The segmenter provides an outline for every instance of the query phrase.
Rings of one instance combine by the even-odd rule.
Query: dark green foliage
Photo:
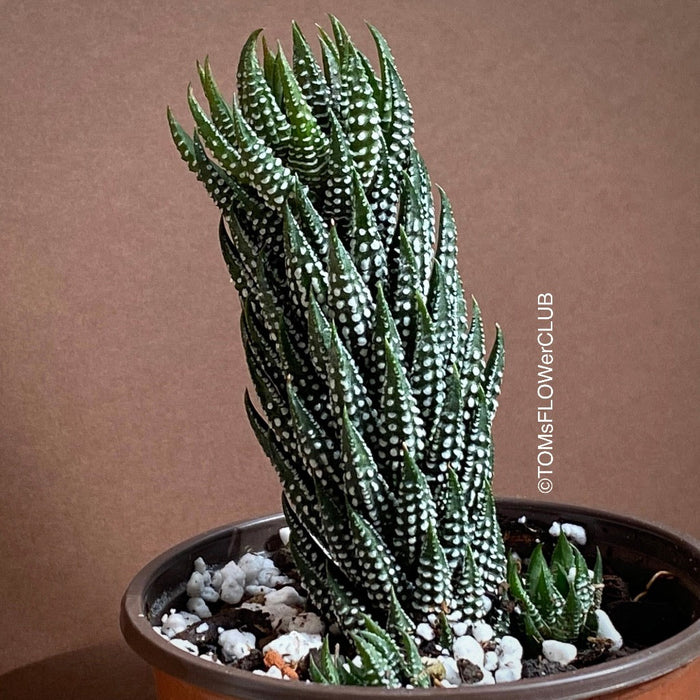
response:
[[[511,595],[519,604],[522,625],[526,634],[537,640],[550,639],[571,642],[595,632],[597,626],[595,610],[600,607],[602,592],[602,562],[598,551],[594,568],[590,573],[584,558],[577,548],[561,533],[548,566],[543,553],[541,544],[537,546],[531,555],[526,575],[521,577],[516,559],[510,558],[508,566],[508,582]]]
[[[457,265],[456,228],[448,197],[439,191],[439,215],[435,214],[430,177],[414,144],[412,109],[385,38],[370,26],[378,51],[379,75],[334,17],[331,36],[320,30],[322,60],[319,65],[299,28],[294,25],[292,61],[263,42],[261,60],[257,57],[258,29],[244,46],[238,68],[238,94],[231,103],[220,95],[208,61],[198,68],[208,114],[190,89],[188,100],[196,128],[190,136],[169,112],[170,129],[180,154],[221,210],[220,239],[225,260],[242,301],[241,333],[259,408],[245,398],[251,425],[283,484],[285,512],[291,529],[290,547],[313,603],[354,641],[364,666],[347,668],[325,647],[314,673],[323,682],[359,682],[392,685],[401,680],[424,685],[421,664],[411,638],[413,628],[430,614],[461,611],[466,622],[484,617],[482,595],[499,596],[506,577],[506,560],[491,493],[493,458],[491,431],[502,376],[503,347],[500,329],[489,357],[477,302],[469,319]],[[450,636],[443,619],[442,637]]]

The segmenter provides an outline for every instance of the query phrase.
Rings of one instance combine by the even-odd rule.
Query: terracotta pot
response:
[[[313,699],[430,698],[528,700],[567,700],[600,698],[626,700],[697,700],[700,694],[700,544],[687,537],[649,523],[581,507],[502,498],[497,503],[499,518],[514,519],[524,514],[530,522],[548,526],[553,520],[582,524],[586,529],[589,541],[583,552],[589,557],[597,544],[605,562],[640,589],[655,571],[668,570],[676,576],[674,597],[687,625],[671,637],[635,654],[572,672],[492,686],[464,687],[447,691],[438,689],[376,689],[301,683],[271,679],[206,661],[179,650],[151,630],[151,623],[172,607],[183,608],[185,584],[192,570],[194,560],[201,555],[208,563],[224,563],[250,549],[257,550],[285,523],[281,514],[228,525],[179,544],[147,565],[134,579],[124,595],[121,610],[121,629],[129,645],[154,668],[159,700],[209,700],[238,698],[242,700]]]

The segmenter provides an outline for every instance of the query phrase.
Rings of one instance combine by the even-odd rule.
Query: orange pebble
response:
[[[289,678],[294,680],[298,680],[298,675],[294,667],[287,663],[277,651],[269,650],[264,654],[264,663],[269,668],[273,666],[279,668],[282,673]]]

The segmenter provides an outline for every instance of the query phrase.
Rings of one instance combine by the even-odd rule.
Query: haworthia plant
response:
[[[603,577],[602,560],[598,550],[593,570],[589,570],[583,555],[561,532],[548,566],[540,543],[531,555],[526,575],[520,576],[517,559],[510,557],[508,567],[508,579],[511,595],[519,604],[521,615],[520,619],[526,634],[538,641],[545,639],[554,639],[562,641],[575,641],[596,632],[597,624],[595,610],[599,608],[602,599]]]
[[[291,531],[290,548],[312,603],[354,641],[367,673],[332,665],[328,650],[317,671],[320,678],[394,685],[400,680],[421,684],[411,640],[416,624],[432,615],[454,614],[471,623],[485,617],[489,599],[499,599],[506,577],[506,555],[494,508],[492,425],[500,390],[504,358],[502,334],[497,327],[494,346],[487,355],[479,307],[473,300],[470,319],[457,266],[457,233],[450,201],[441,189],[436,214],[430,177],[414,142],[412,108],[388,45],[380,33],[370,26],[378,54],[378,75],[335,17],[330,35],[320,30],[321,64],[295,24],[292,58],[262,42],[262,61],[258,54],[258,30],[245,43],[237,70],[237,95],[229,102],[220,93],[207,60],[198,69],[208,111],[189,89],[188,101],[196,127],[191,135],[168,113],[172,135],[179,152],[221,210],[220,239],[224,257],[242,302],[241,332],[257,400],[244,397],[250,423],[283,484],[283,506]],[[398,654],[402,660],[392,673],[375,672],[377,655],[388,661]],[[505,623],[496,605],[490,615]]]

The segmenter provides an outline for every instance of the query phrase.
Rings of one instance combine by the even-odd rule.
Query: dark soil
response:
[[[529,647],[524,642],[523,678],[551,675],[586,667],[636,652],[670,637],[692,622],[675,604],[679,595],[680,584],[671,576],[658,576],[648,588],[630,592],[633,585],[615,572],[608,569],[609,563],[604,561],[605,571],[602,607],[608,614],[625,640],[625,646],[619,651],[611,651],[607,640],[590,638],[579,642],[579,654],[572,664],[566,666],[548,661],[539,655],[539,645]],[[223,662],[217,642],[219,628],[235,628],[254,634],[260,648],[276,637],[266,613],[220,603],[211,605],[213,616],[205,621],[209,627],[202,633],[195,632],[200,623],[196,623],[175,637],[196,644],[201,653],[212,652]],[[537,543],[542,542],[547,556],[551,554],[554,544],[546,529],[539,525],[510,520],[501,523],[507,550],[513,550],[526,562]],[[266,544],[266,550],[272,553],[274,563],[281,571],[294,581],[293,586],[304,595],[291,555],[275,535]],[[244,659],[226,663],[231,666],[247,670],[266,670],[262,652],[257,649]],[[466,683],[478,682],[483,676],[482,669],[466,660],[459,660],[458,665],[461,678]],[[421,655],[436,656],[440,654],[440,643],[436,640],[421,644]],[[494,606],[511,612],[515,605],[504,597],[492,601]],[[308,659],[295,670],[302,680],[308,678]],[[337,642],[342,653],[348,654],[345,639],[331,639],[331,649]],[[261,602],[254,596],[248,596],[241,602]]]

